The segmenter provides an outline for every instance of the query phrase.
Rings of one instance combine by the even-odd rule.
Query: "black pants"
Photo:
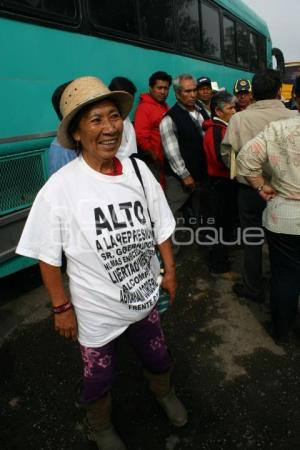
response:
[[[243,234],[243,248],[244,252],[243,271],[243,281],[247,289],[255,294],[259,295],[263,293],[262,268],[262,249],[263,245],[261,236],[251,237],[252,232],[250,228],[257,228],[257,234],[263,233],[262,224],[262,214],[266,204],[265,202],[254,189],[249,186],[239,184],[238,203],[240,222]]]
[[[287,336],[296,316],[298,308],[298,302],[300,291],[300,235],[291,235],[274,233],[265,229],[269,246],[269,250],[271,267],[271,287],[270,296],[271,310],[274,327],[278,335]]]
[[[207,226],[208,213],[209,209],[209,201],[207,180],[200,182],[196,182],[196,186],[189,198],[182,209],[183,211],[183,215],[186,221],[186,225],[193,225],[197,227]]]
[[[210,212],[210,216],[214,223],[214,227],[217,231],[219,243],[210,246],[210,256],[209,261],[210,269],[216,273],[230,270],[228,258],[228,248],[233,236],[233,232],[237,221],[237,186],[236,182],[227,178],[215,177],[209,177],[208,184],[208,188]]]

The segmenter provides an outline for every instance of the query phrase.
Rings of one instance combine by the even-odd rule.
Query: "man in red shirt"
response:
[[[159,71],[151,75],[149,79],[149,93],[144,93],[140,95],[140,101],[135,112],[134,125],[139,153],[152,171],[164,188],[164,171],[163,169],[164,157],[159,128],[160,121],[169,108],[166,102],[172,80],[171,76],[165,72]]]

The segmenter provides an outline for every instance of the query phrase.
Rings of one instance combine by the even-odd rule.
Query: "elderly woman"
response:
[[[255,138],[247,143],[239,154],[237,161],[238,170],[257,191],[258,195],[268,203],[264,213],[264,225],[269,246],[271,269],[271,283],[270,302],[276,342],[285,344],[289,339],[289,334],[297,313],[300,290],[300,115],[296,114],[294,118],[273,122],[269,125]],[[271,181],[264,179],[262,175],[262,168],[267,162],[271,170]],[[295,93],[298,107],[300,111],[300,77],[298,77],[295,86]]]
[[[211,99],[210,106],[212,115],[212,119],[204,121],[202,126],[205,133],[203,141],[203,145],[206,156],[208,178],[207,182],[209,202],[209,211],[214,221],[214,227],[218,237],[217,241],[210,246],[210,252],[209,269],[212,274],[223,274],[230,271],[230,265],[228,253],[228,246],[224,245],[221,241],[230,242],[234,228],[234,224],[237,213],[237,207],[236,182],[230,179],[229,169],[225,165],[222,160],[220,150],[221,143],[226,131],[228,123],[233,115],[236,113],[236,97],[226,91],[222,91],[215,94]]]
[[[128,93],[120,91],[112,92],[96,77],[83,77],[73,81],[64,89],[59,106],[63,117],[57,136],[62,147],[78,150],[80,156],[54,174],[37,195],[17,249],[17,253],[38,259],[45,285],[48,290],[53,306],[55,329],[63,336],[79,340],[84,368],[82,400],[86,406],[88,420],[93,429],[97,446],[103,450],[120,450],[126,448],[110,422],[110,393],[115,363],[115,341],[124,332],[137,352],[143,364],[151,389],[172,423],[177,426],[183,426],[187,420],[186,410],[175,394],[170,384],[171,361],[161,327],[159,316],[155,306],[159,296],[159,266],[155,250],[157,244],[166,270],[161,285],[174,298],[176,286],[175,269],[169,238],[173,231],[175,223],[161,188],[145,165],[138,161],[145,193],[130,159],[124,159],[121,163],[115,156],[120,145],[124,120],[132,105],[132,98]],[[64,288],[60,271],[62,251],[66,254],[70,289],[70,298]]]

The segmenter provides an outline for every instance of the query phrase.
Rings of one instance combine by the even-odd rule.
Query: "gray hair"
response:
[[[226,104],[238,103],[237,102],[237,98],[233,95],[230,93],[226,91],[220,91],[213,95],[213,96],[211,100],[211,104],[210,104],[212,116],[214,116],[217,108],[223,110]]]
[[[195,84],[197,83],[196,79],[190,74],[189,74],[186,73],[178,75],[175,79],[174,77],[173,83],[173,87],[176,95],[176,93],[182,88],[181,83],[184,80],[191,80],[195,82]]]

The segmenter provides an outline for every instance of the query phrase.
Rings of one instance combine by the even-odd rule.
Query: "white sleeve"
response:
[[[43,188],[37,196],[34,202],[24,228],[15,253],[25,256],[40,260],[54,266],[61,266],[62,258],[62,229],[59,208],[54,208],[50,201],[46,199]]]
[[[131,122],[128,117],[127,117],[124,122],[123,129],[122,140],[116,156],[121,160],[133,154],[137,153],[137,147],[135,131],[133,126]]]
[[[144,184],[146,194],[149,213],[153,224],[154,232],[154,236],[157,244],[161,244],[171,236],[175,229],[175,219],[170,209],[164,193],[160,185],[146,165],[146,164],[139,160],[138,163]]]

